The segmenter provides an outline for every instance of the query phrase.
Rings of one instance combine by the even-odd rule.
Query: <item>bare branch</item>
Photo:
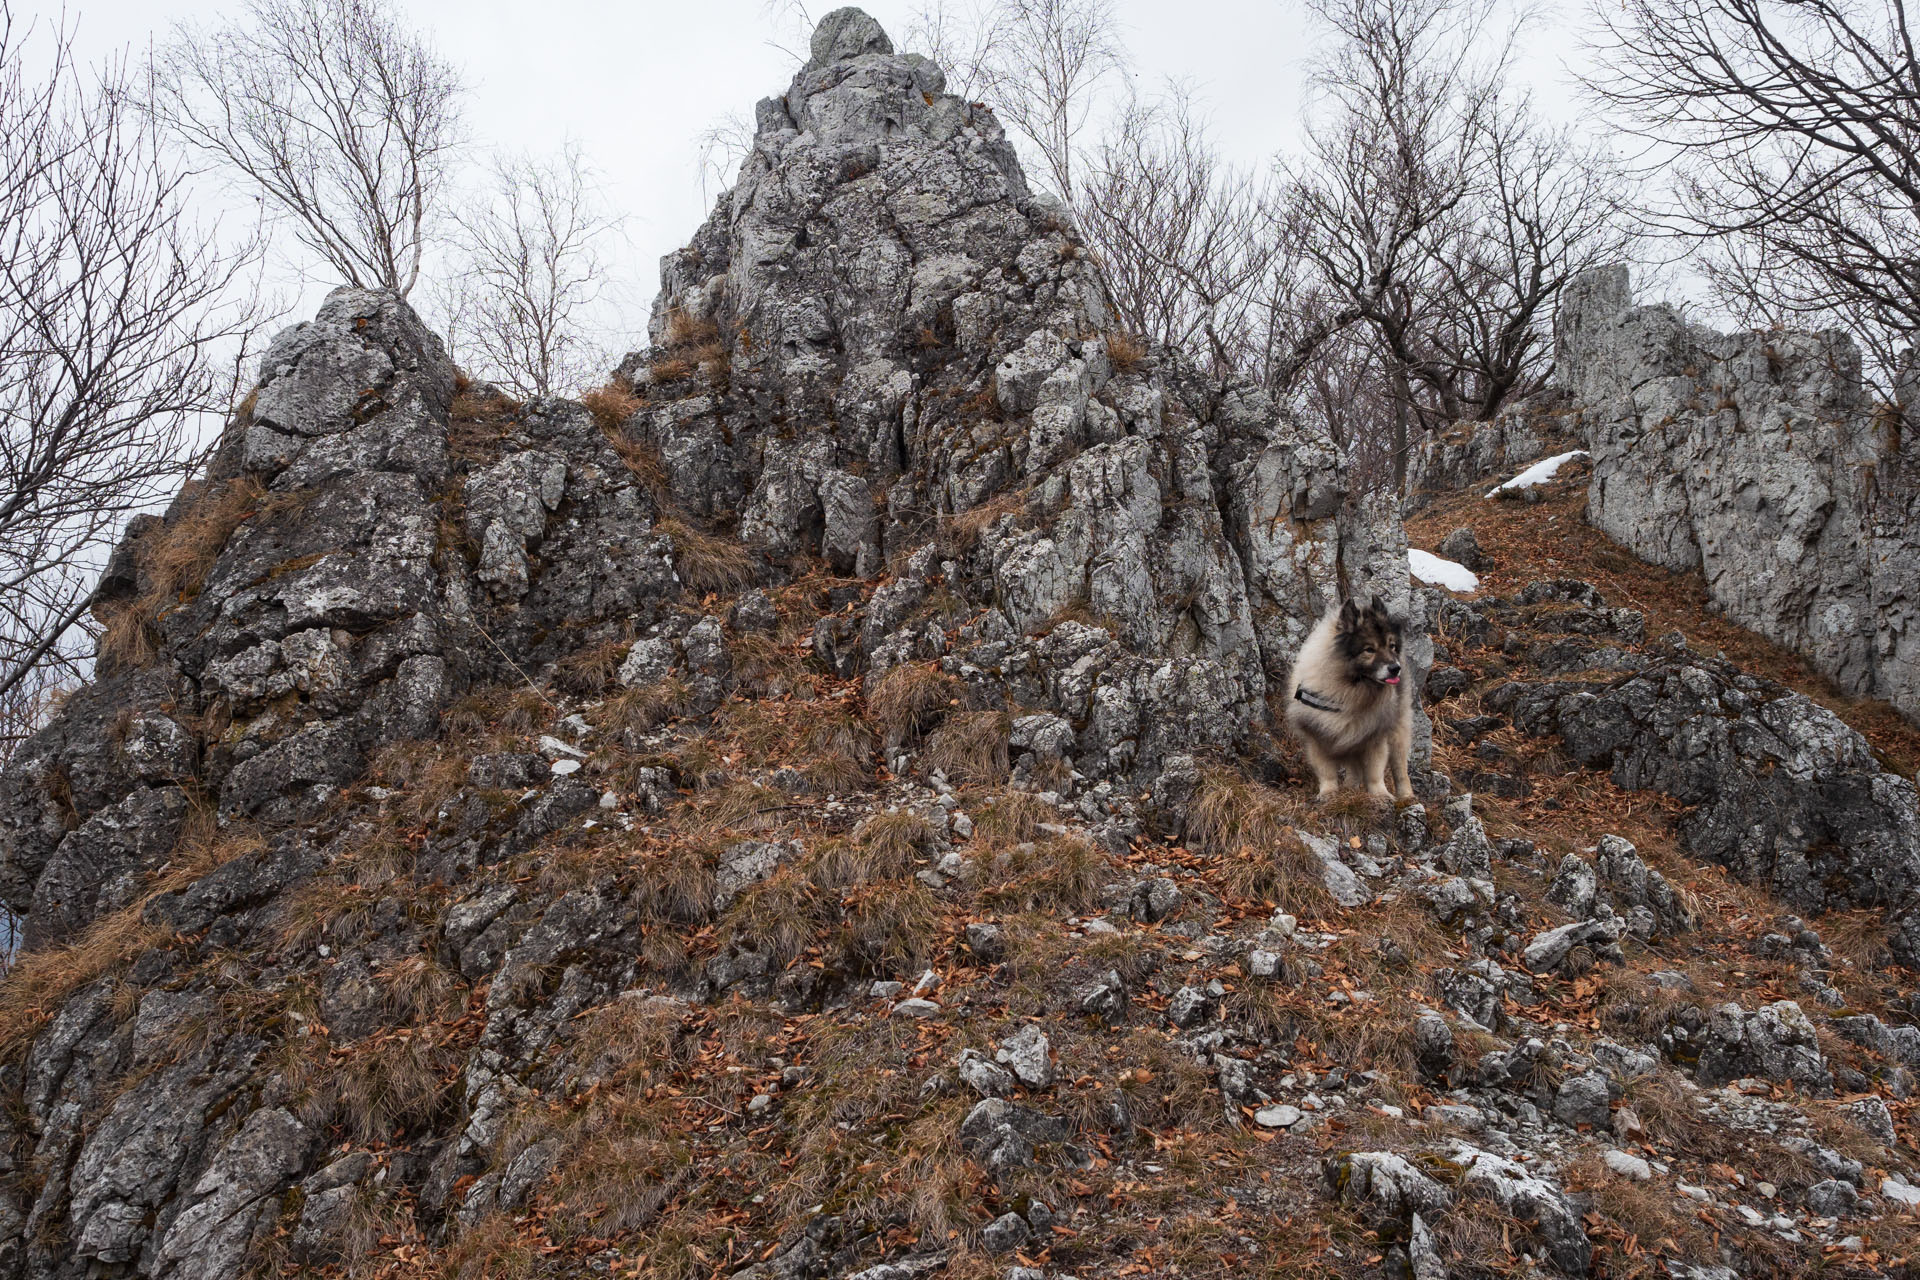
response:
[[[206,30],[182,24],[154,60],[147,97],[149,108],[191,152],[200,154],[265,201],[284,221],[299,244],[350,284],[408,293],[418,280],[425,244],[438,213],[449,164],[461,141],[457,104],[462,87],[455,69],[391,17],[379,0],[248,0],[245,20]]]
[[[181,175],[167,164],[149,119],[131,109],[127,70],[117,62],[84,79],[72,62],[67,30],[23,28],[0,0],[0,703],[16,710],[41,706],[44,692],[84,671],[90,638],[81,625],[93,580],[126,519],[171,495],[187,472],[201,418],[231,403],[230,351],[249,331],[252,315],[231,297],[252,249],[222,251],[211,229],[197,226],[182,213]],[[45,79],[29,79],[27,66],[45,67]]]

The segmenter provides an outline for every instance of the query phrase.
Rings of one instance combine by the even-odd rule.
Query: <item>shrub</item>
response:
[[[1112,331],[1105,336],[1105,345],[1110,365],[1116,373],[1130,373],[1140,368],[1145,362],[1149,354],[1147,342],[1135,335],[1120,331]]]
[[[629,387],[616,382],[609,382],[582,395],[579,402],[587,408],[603,433],[612,441],[619,436],[623,426],[645,403]]]
[[[99,659],[110,668],[136,668],[152,662],[158,653],[159,623],[168,611],[197,595],[209,571],[237,528],[261,509],[267,495],[257,479],[247,476],[219,482],[195,481],[186,492],[186,506],[162,524],[147,531],[133,547],[142,587],[133,600],[116,602],[101,609],[104,632],[98,650]]]

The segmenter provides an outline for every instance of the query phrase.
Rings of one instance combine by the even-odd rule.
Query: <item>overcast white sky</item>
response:
[[[608,202],[628,219],[616,256],[624,267],[620,310],[633,346],[642,342],[659,257],[685,243],[708,209],[699,178],[699,134],[731,111],[749,116],[756,100],[785,90],[794,62],[769,40],[798,38],[770,15],[763,0],[402,0],[401,9],[465,72],[472,90],[466,117],[477,148],[547,151],[572,136],[601,173]],[[1313,30],[1297,0],[1119,0],[1118,6],[1139,85],[1150,90],[1171,77],[1191,83],[1208,107],[1223,151],[1239,163],[1259,163],[1295,139]],[[164,38],[176,20],[210,22],[239,6],[217,0],[27,0],[54,19],[64,7],[85,59]],[[1579,55],[1575,28],[1581,0],[1545,0],[1544,15],[1528,36],[1520,71],[1550,112],[1569,112],[1568,63]],[[874,0],[864,5],[901,44],[915,6],[911,0]],[[309,315],[325,286],[316,282],[297,305]],[[815,19],[835,6],[813,4]]]

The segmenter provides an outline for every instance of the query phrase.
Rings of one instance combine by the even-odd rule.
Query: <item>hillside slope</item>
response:
[[[767,100],[743,181],[667,271],[651,347],[586,400],[517,404],[464,379],[402,301],[345,289],[280,339],[206,475],[130,536],[102,582],[100,682],[75,694],[0,781],[0,897],[27,917],[30,947],[0,986],[0,1277],[822,1277],[1236,1275],[1903,1275],[1919,1196],[1907,1101],[1920,1050],[1910,993],[1914,737],[1881,706],[1804,698],[1805,672],[1703,611],[1687,581],[1637,564],[1580,526],[1572,471],[1529,504],[1442,497],[1412,526],[1416,546],[1467,524],[1489,557],[1473,598],[1413,588],[1393,504],[1351,492],[1332,444],[1246,388],[1210,386],[1111,331],[1072,229],[1028,193],[996,124],[856,11],[836,12],[785,97]],[[1436,724],[1423,804],[1317,806],[1267,704],[1306,625],[1345,589],[1386,594],[1439,644],[1425,697]]]

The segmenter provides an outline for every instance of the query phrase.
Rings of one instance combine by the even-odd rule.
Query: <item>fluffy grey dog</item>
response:
[[[1319,782],[1318,798],[1334,795],[1344,771],[1350,786],[1364,786],[1370,795],[1408,800],[1413,794],[1407,771],[1412,731],[1409,685],[1402,681],[1403,621],[1392,616],[1377,596],[1366,609],[1351,600],[1322,617],[1308,635],[1289,677],[1285,718],[1292,735],[1300,742]]]

